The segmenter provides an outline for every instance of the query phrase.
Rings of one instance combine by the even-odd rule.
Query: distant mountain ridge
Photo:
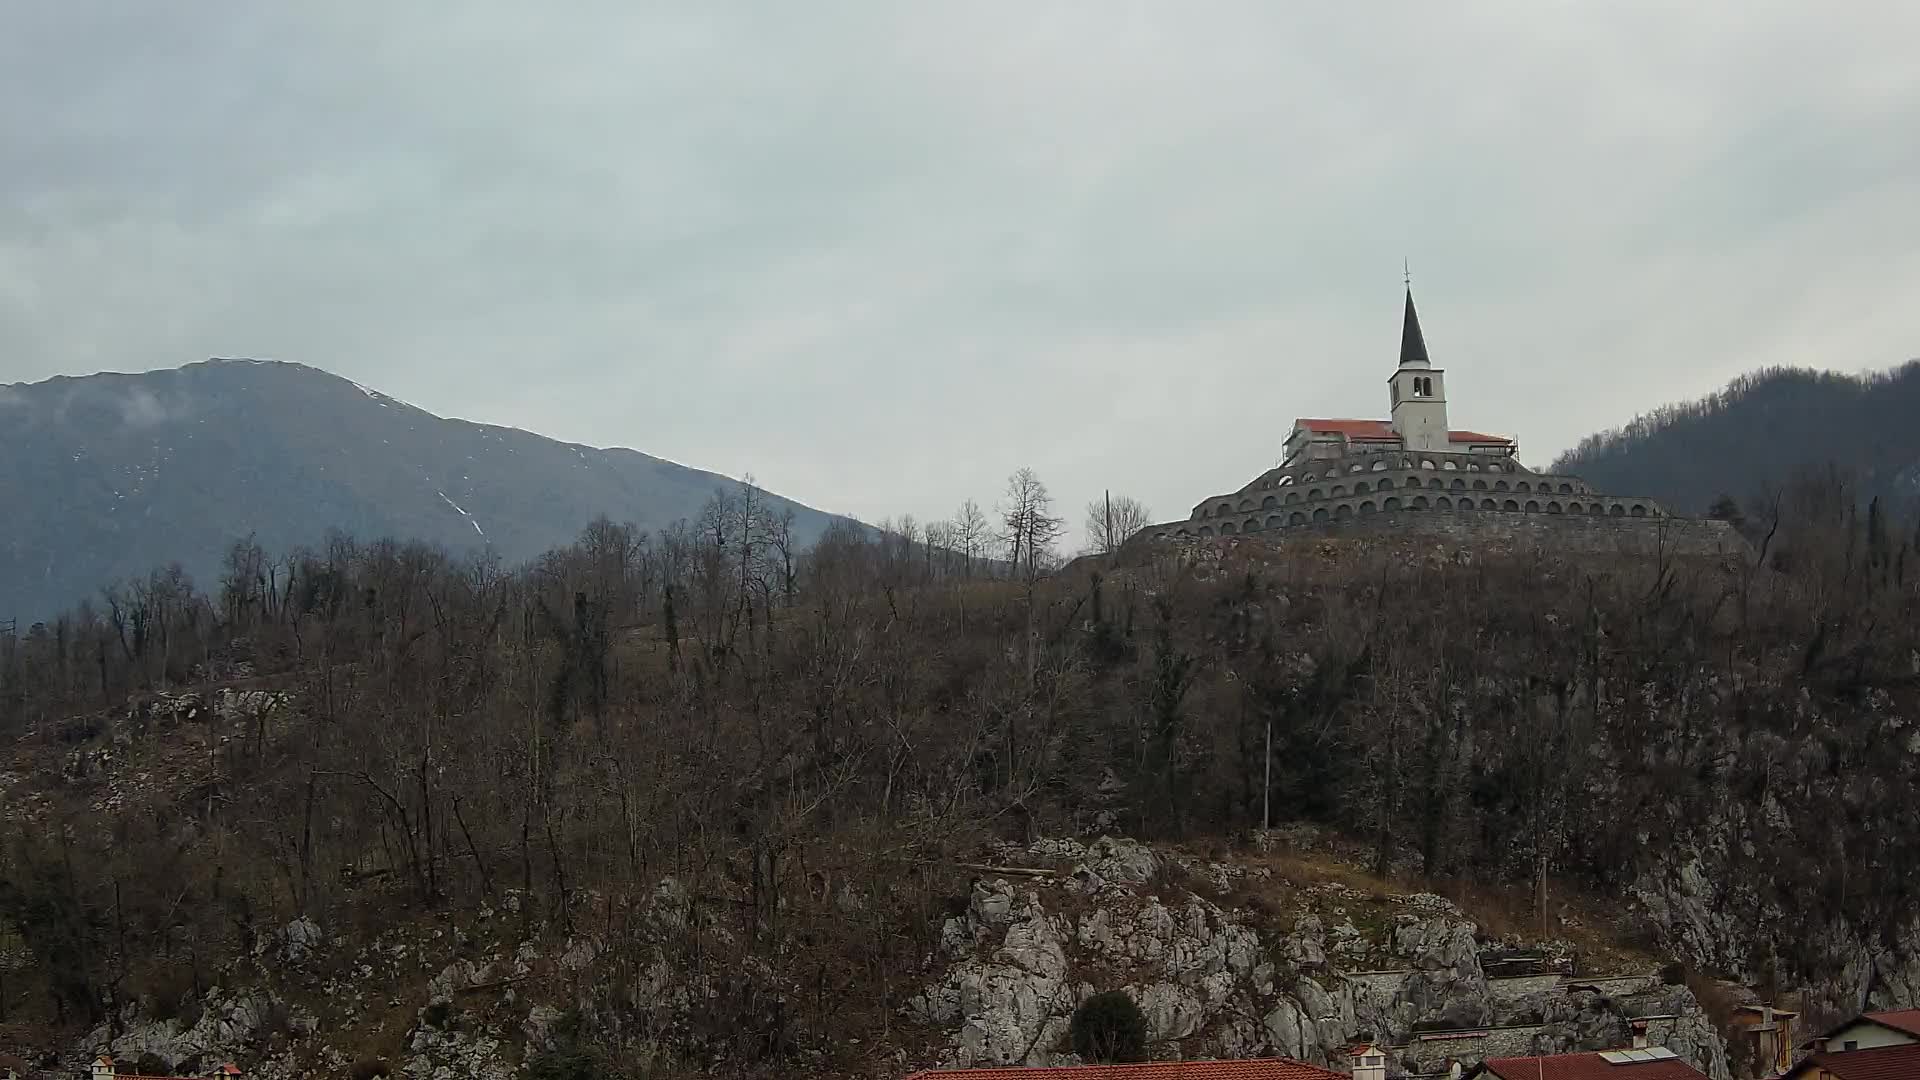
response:
[[[227,546],[251,533],[270,553],[318,543],[336,527],[360,538],[419,539],[460,551],[489,546],[512,563],[570,541],[597,515],[655,530],[696,514],[715,490],[738,482],[631,450],[565,443],[513,428],[443,418],[318,368],[276,361],[211,360],[142,374],[100,374],[0,386],[0,621],[42,618],[122,579],[177,560],[204,587],[212,587]],[[799,503],[772,495],[772,504],[792,508],[799,536],[810,541],[835,519]]]
[[[1661,499],[1679,513],[1703,514],[1721,494],[1743,500],[1762,495],[1789,480],[1797,470],[1833,465],[1851,476],[1863,499],[1878,496],[1899,507],[1920,503],[1920,363],[1920,359],[1883,373],[1854,375],[1789,368],[1766,369],[1736,378],[1724,390],[1693,402],[1661,407],[1616,430],[1592,435],[1554,461],[1551,471],[1574,473],[1603,490],[1633,491]]]

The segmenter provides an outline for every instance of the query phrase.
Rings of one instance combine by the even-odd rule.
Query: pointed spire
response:
[[[1399,363],[1401,367],[1430,367],[1430,361],[1409,286],[1406,293],[1404,323]]]

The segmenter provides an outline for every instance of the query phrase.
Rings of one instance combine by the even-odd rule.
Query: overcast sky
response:
[[[1400,326],[1403,256],[1457,425],[1513,434],[1536,466],[1588,433],[1766,364],[1883,369],[1920,351],[1920,3],[1645,3],[917,2],[457,3],[59,0],[0,7],[0,383],[249,355],[322,366],[433,411],[738,473],[814,505],[867,518],[944,515],[968,495],[990,505],[1014,466],[1033,465],[1072,513],[1105,487],[1139,496],[1166,519],[1272,465],[1293,416],[1383,416]]]

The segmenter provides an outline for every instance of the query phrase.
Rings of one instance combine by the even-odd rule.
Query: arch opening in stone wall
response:
[[[1420,468],[1424,470],[1433,470],[1437,467],[1432,459],[1422,459],[1420,463]]]
[[[1497,510],[1498,506],[1494,499],[1488,498],[1482,500],[1481,509],[1491,511]]]
[[[1428,480],[1428,488],[1435,490],[1443,490],[1445,486],[1444,481],[1437,477]]]
[[[1285,525],[1282,516],[1276,513],[1269,516],[1266,521],[1266,525],[1270,528],[1281,528]]]
[[[1262,509],[1272,509],[1278,506],[1278,500],[1274,495],[1269,495],[1263,498],[1261,505]]]
[[[1243,533],[1258,533],[1261,529],[1259,518],[1249,518],[1242,524],[1242,529]]]
[[[1473,472],[1479,472],[1482,470],[1482,466],[1476,462],[1469,462],[1468,467],[1468,471]]]
[[[1377,458],[1371,465],[1371,470],[1376,472],[1385,471],[1388,467],[1387,461],[1383,458]]]
[[[1335,519],[1343,521],[1351,519],[1354,515],[1354,509],[1352,503],[1341,503],[1335,507],[1334,515]]]
[[[1211,538],[1216,534],[1211,526],[1202,526],[1199,530],[1200,537],[1205,538]]]
[[[1397,497],[1389,497],[1384,500],[1383,509],[1387,511],[1394,511],[1401,508],[1401,500]]]
[[[1525,512],[1530,513],[1538,513],[1542,510],[1539,502],[1535,500],[1527,500],[1525,507]]]
[[[1346,489],[1344,485],[1337,484],[1332,487],[1329,497],[1338,498],[1346,494]]]
[[[1521,508],[1517,501],[1510,499],[1506,499],[1502,505],[1502,509],[1509,512],[1518,512]]]
[[[1466,489],[1466,480],[1457,477],[1451,481],[1450,487],[1452,491],[1462,491]]]
[[[1391,477],[1381,477],[1376,484],[1377,489],[1383,491],[1388,490],[1394,487],[1394,483]]]
[[[1560,493],[1570,494],[1574,490],[1571,484],[1567,483],[1561,483],[1558,489]]]
[[[1294,504],[1300,501],[1300,496],[1299,492],[1295,491],[1286,493],[1284,500],[1286,504]]]
[[[1220,529],[1221,536],[1235,535],[1237,531],[1237,527],[1235,523],[1231,521],[1221,522]]]
[[[1359,511],[1362,516],[1366,516],[1374,514],[1377,510],[1375,503],[1371,500],[1366,500],[1360,504]]]
[[[1354,463],[1349,467],[1347,471],[1349,474],[1365,472],[1365,465],[1362,463]]]
[[[1409,504],[1409,508],[1413,510],[1424,510],[1428,508],[1428,499],[1423,495],[1414,497]]]
[[[1289,475],[1282,475],[1276,482],[1276,487],[1283,487],[1288,486],[1294,483],[1294,478]]]
[[[1305,524],[1307,520],[1306,514],[1296,511],[1289,514],[1288,525],[1295,526]]]
[[[1609,516],[1620,517],[1624,517],[1626,513],[1625,508],[1622,504],[1614,503],[1609,505],[1608,512]]]
[[[1435,501],[1436,508],[1440,510],[1453,510],[1452,500],[1446,496],[1440,496]]]
[[[1509,487],[1508,482],[1504,480],[1495,481],[1494,489],[1500,491],[1508,491]]]
[[[1638,517],[1642,517],[1647,516],[1647,511],[1645,506],[1641,504],[1635,503],[1630,510],[1631,516]]]
[[[1488,489],[1488,483],[1483,479],[1475,479],[1472,485],[1473,489],[1483,491]]]
[[[1254,504],[1251,498],[1241,500],[1239,508],[1240,512],[1246,512],[1254,509]]]
[[[1589,515],[1599,516],[1604,514],[1604,508],[1602,504],[1598,502],[1589,503],[1588,510]]]
[[[1328,520],[1330,516],[1327,509],[1323,508],[1318,508],[1313,511],[1312,520],[1316,522],[1324,522]]]
[[[1456,505],[1456,509],[1460,511],[1473,511],[1476,507],[1471,497],[1464,497],[1459,499]]]
[[[1363,480],[1358,482],[1354,485],[1354,494],[1365,494],[1369,492],[1370,488],[1368,482]]]
[[[1316,488],[1310,491],[1307,497],[1309,501],[1316,501],[1323,498],[1323,493],[1320,489]]]
[[[1583,512],[1582,503],[1575,501],[1567,503],[1567,512],[1574,514],[1578,514]]]
[[[1227,502],[1221,502],[1216,508],[1216,514],[1229,514],[1233,511],[1231,504]]]

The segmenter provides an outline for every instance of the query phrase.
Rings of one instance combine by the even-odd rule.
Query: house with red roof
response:
[[[1347,1075],[1291,1059],[1266,1059],[1150,1062],[1133,1064],[1091,1065],[1052,1067],[1005,1067],[926,1070],[910,1074],[905,1080],[1350,1080]],[[1384,1061],[1382,1057],[1382,1069],[1373,1080],[1384,1080]],[[1355,1073],[1359,1080],[1368,1080],[1364,1074]]]
[[[225,1063],[201,1076],[187,1077],[158,1076],[130,1071],[121,1070],[113,1058],[103,1054],[95,1058],[90,1067],[89,1080],[240,1080],[244,1073],[232,1063]]]
[[[1465,1074],[1465,1080],[1484,1078],[1488,1080],[1707,1080],[1706,1075],[1684,1061],[1670,1050],[1658,1046],[1612,1051],[1488,1059]]]
[[[1865,1013],[1816,1039],[1812,1053],[1786,1073],[1783,1080],[1920,1080],[1920,1008]]]

